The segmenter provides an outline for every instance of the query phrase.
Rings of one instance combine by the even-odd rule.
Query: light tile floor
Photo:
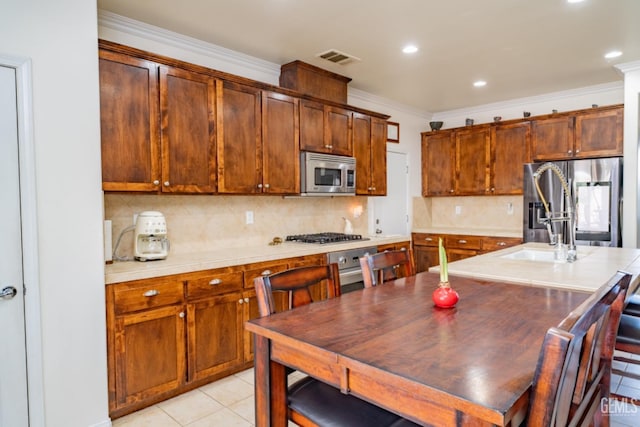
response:
[[[253,368],[201,387],[192,391],[123,417],[113,421],[113,427],[254,427],[254,377]],[[640,381],[613,374],[611,382],[612,391],[627,396],[638,399],[638,405],[611,400],[608,407],[610,415],[611,427],[640,427]],[[614,367],[624,371],[634,372],[640,374],[640,365],[614,362]],[[290,382],[298,380],[304,375],[294,371],[289,378]],[[626,355],[628,357],[640,360],[640,356]],[[290,422],[289,427],[295,427],[295,424]]]

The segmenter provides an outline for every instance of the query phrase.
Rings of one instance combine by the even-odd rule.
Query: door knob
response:
[[[8,287],[3,288],[1,292],[0,293],[0,298],[5,299],[10,299],[14,298],[17,294],[17,290],[15,287],[11,286],[6,286]]]

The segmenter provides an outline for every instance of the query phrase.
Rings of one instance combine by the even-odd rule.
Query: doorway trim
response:
[[[39,271],[37,211],[35,159],[35,151],[33,130],[32,79],[31,59],[0,54],[0,65],[14,69],[16,74],[16,96],[18,143],[22,243],[23,278],[26,291],[24,299],[27,364],[28,406],[30,427],[45,426],[42,348],[42,340]]]

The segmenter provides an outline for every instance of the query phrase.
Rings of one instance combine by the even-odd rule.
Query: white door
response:
[[[408,157],[406,153],[387,151],[387,196],[381,197],[372,197],[374,209],[374,232],[383,235],[409,235],[408,210]]]
[[[2,328],[0,334],[0,426],[25,427],[29,425],[28,409],[26,363],[24,300],[23,288],[22,249],[20,201],[16,89],[16,69],[0,66],[0,294],[0,324]]]

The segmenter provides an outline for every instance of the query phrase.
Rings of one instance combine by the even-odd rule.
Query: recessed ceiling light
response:
[[[486,81],[480,80],[475,82],[472,84],[476,87],[482,87],[486,85],[487,83]]]
[[[585,0],[567,0],[568,3],[579,3]]]
[[[622,52],[620,51],[611,51],[607,53],[603,56],[607,59],[610,59],[618,57],[622,55]]]
[[[415,45],[407,45],[402,49],[403,53],[409,54],[414,53],[415,53],[419,50],[418,49]]]

